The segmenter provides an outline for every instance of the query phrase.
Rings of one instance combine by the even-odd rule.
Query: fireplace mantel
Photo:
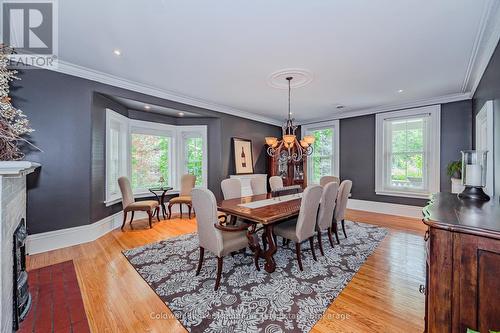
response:
[[[28,174],[34,171],[41,164],[35,162],[25,161],[0,161],[0,176],[23,176]]]

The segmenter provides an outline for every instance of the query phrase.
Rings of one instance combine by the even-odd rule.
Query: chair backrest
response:
[[[319,185],[313,185],[307,187],[303,192],[299,215],[297,219],[296,230],[296,235],[300,242],[305,240],[309,238],[314,235],[318,211],[318,207],[322,196],[323,188]]]
[[[327,184],[331,182],[335,182],[339,184],[340,184],[340,179],[338,177],[332,176],[322,176],[320,179],[320,185],[324,187]]]
[[[193,207],[196,212],[196,217],[199,241],[200,246],[210,251],[216,255],[220,255],[223,249],[223,238],[220,230],[216,229],[213,224],[218,223],[217,214],[217,205],[215,196],[209,189],[197,188],[192,190],[191,194]]]
[[[180,196],[187,196],[191,195],[191,192],[195,186],[196,180],[196,176],[191,174],[186,174],[181,177],[181,185]]]
[[[345,216],[345,212],[347,205],[348,199],[351,192],[352,185],[352,181],[348,180],[344,180],[340,185],[338,190],[337,199],[334,216],[335,221],[339,221],[343,220]]]
[[[129,179],[123,176],[118,178],[118,182],[122,196],[122,206],[124,209],[135,201],[133,194],[133,193]]]
[[[224,199],[227,200],[236,198],[240,198],[242,196],[241,191],[241,181],[238,179],[232,178],[228,178],[230,179],[224,179],[221,183],[221,189],[223,193]]]
[[[339,185],[337,182],[331,182],[326,184],[323,188],[323,192],[317,220],[317,224],[320,230],[324,230],[331,226],[332,224],[336,202]]]
[[[266,177],[257,177],[255,178],[251,178],[250,183],[252,190],[253,195],[266,194],[267,192],[267,182]]]
[[[283,180],[281,177],[277,176],[273,176],[269,178],[269,182],[271,190],[271,191],[275,191],[276,189],[283,188]]]

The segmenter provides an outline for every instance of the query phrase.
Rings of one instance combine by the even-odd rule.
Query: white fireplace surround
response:
[[[0,244],[1,255],[0,256],[0,307],[1,311],[0,324],[0,332],[12,332],[13,310],[13,252],[13,235],[15,230],[22,218],[26,218],[26,175],[34,171],[41,164],[25,161],[0,161],[0,227],[1,231]]]

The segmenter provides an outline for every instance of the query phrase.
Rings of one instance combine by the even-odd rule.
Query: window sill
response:
[[[377,196],[378,195],[392,196],[399,197],[415,198],[420,199],[430,199],[431,193],[424,193],[405,191],[399,191],[383,190],[380,190],[376,191]]]

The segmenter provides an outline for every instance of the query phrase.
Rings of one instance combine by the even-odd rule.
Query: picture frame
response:
[[[240,175],[243,174],[253,174],[254,172],[253,160],[252,141],[247,139],[232,137],[233,144],[234,160],[235,170],[236,174]]]

